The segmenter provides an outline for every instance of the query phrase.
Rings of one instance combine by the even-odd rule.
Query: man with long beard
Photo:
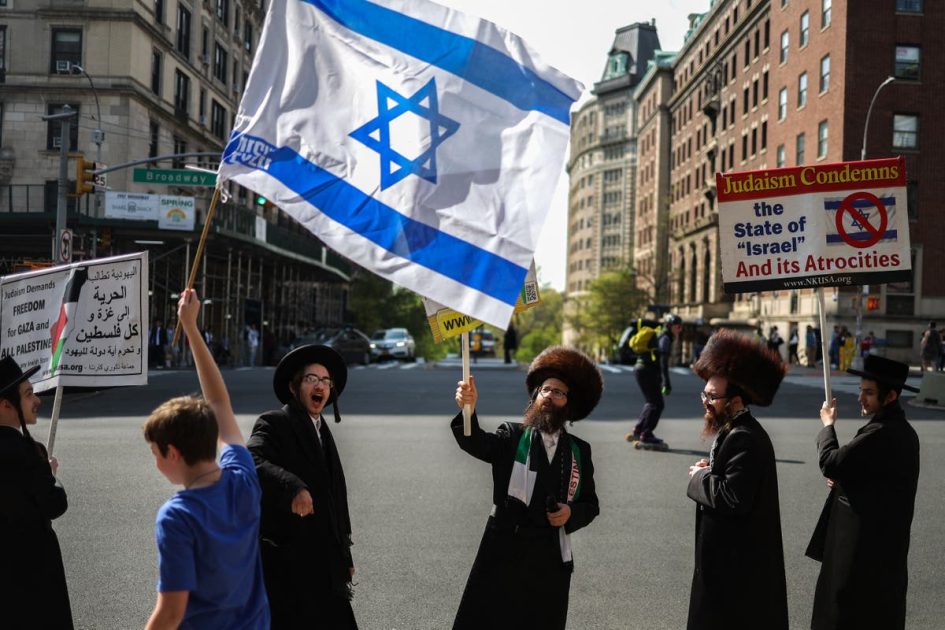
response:
[[[688,496],[697,503],[696,521],[695,560],[687,630],[787,630],[788,616],[775,454],[769,436],[746,405],[770,406],[785,372],[785,366],[778,355],[751,338],[728,330],[720,330],[710,339],[694,369],[707,383],[701,395],[705,411],[704,435],[715,435],[708,460],[702,459],[689,468]]]
[[[532,363],[525,378],[530,401],[522,423],[503,423],[493,434],[480,429],[475,411],[472,416],[472,436],[464,436],[462,412],[453,418],[451,428],[461,449],[492,466],[493,486],[493,507],[453,625],[454,630],[493,628],[541,628],[545,630],[565,629],[567,619],[568,599],[573,562],[569,535],[592,521],[600,513],[595,489],[590,444],[569,434],[564,425],[587,417],[599,401],[603,388],[601,375],[591,359],[580,352],[558,346],[544,350]],[[474,409],[479,396],[472,376],[468,384],[460,382],[454,399],[461,410],[466,403]]]

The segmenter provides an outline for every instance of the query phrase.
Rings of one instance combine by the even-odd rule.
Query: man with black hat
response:
[[[67,509],[66,493],[55,477],[58,464],[55,458],[50,458],[44,446],[30,437],[27,425],[36,424],[40,401],[28,379],[41,368],[37,365],[24,372],[12,357],[6,356],[0,362],[0,538],[3,542],[3,558],[0,562],[0,611],[7,627],[72,629],[73,625],[67,586],[60,547],[50,520],[60,517]]]
[[[837,416],[835,399],[823,405],[820,414],[824,427],[817,436],[821,472],[828,480],[829,494],[807,551],[807,556],[823,562],[816,587],[811,626],[812,630],[897,630],[905,627],[908,574],[907,560],[919,471],[919,442],[916,432],[907,421],[899,399],[902,390],[919,391],[905,383],[910,369],[905,364],[875,355],[867,355],[862,371],[852,369],[847,372],[861,377],[859,400],[862,416],[871,418],[846,445],[840,447],[834,426]]]
[[[570,534],[590,523],[599,514],[590,444],[568,433],[564,423],[578,421],[588,416],[602,396],[602,378],[593,361],[581,352],[559,346],[546,349],[534,359],[525,378],[530,400],[522,423],[503,423],[493,434],[480,429],[475,409],[478,396],[474,378],[458,384],[455,399],[460,408],[467,404],[473,408],[471,436],[464,436],[462,411],[452,420],[451,429],[461,449],[492,466],[493,507],[453,625],[454,630],[496,628],[541,628],[545,630],[565,629],[567,617],[569,588],[573,565]]]
[[[687,630],[787,630],[788,615],[775,453],[769,437],[747,405],[769,406],[787,369],[777,354],[749,336],[722,329],[712,336],[694,367],[695,373],[707,382],[701,395],[705,412],[704,436],[715,435],[708,460],[703,459],[689,468],[688,496],[697,503],[694,569]]]
[[[327,405],[334,404],[334,422],[340,422],[338,399],[346,385],[347,369],[341,356],[329,346],[307,345],[288,353],[276,367],[273,382],[276,397],[285,405],[279,410],[265,413],[257,420],[247,445],[256,462],[263,493],[260,532],[264,577],[272,615],[272,629],[312,628],[341,629],[358,628],[350,603],[354,568],[351,552],[351,529],[344,473],[335,441],[321,413]]]

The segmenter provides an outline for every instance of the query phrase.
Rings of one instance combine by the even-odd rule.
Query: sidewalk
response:
[[[823,368],[819,366],[813,368],[804,366],[792,365],[783,382],[819,389],[822,395],[823,389]],[[831,370],[831,388],[834,393],[859,394],[860,377],[838,370]],[[945,405],[939,404],[932,404],[916,400],[917,394],[912,392],[903,391],[903,400],[908,404],[925,408],[940,409],[945,410]],[[920,366],[911,366],[907,384],[916,388],[920,388],[922,380],[922,374]]]
[[[470,359],[470,370],[477,370],[485,369],[494,370],[517,370],[526,368],[527,366],[514,361],[508,364],[504,363],[504,359],[500,357],[481,357],[474,359]],[[449,354],[446,358],[440,360],[435,363],[435,367],[440,368],[449,368],[454,369],[462,367],[462,358],[454,354]]]

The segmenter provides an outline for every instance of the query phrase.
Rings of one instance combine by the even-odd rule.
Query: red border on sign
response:
[[[842,200],[836,211],[835,221],[838,234],[845,243],[856,248],[865,248],[873,246],[883,238],[888,224],[888,214],[885,206],[880,199],[871,193],[863,191],[850,194]],[[842,217],[844,212],[849,212],[858,221],[865,231],[869,232],[873,236],[863,242],[850,238],[843,226]],[[864,199],[876,206],[879,211],[881,219],[879,229],[874,228],[867,218],[854,206],[853,202],[860,199]]]

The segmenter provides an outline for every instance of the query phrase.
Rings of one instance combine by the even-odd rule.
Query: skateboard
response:
[[[654,443],[647,443],[634,436],[632,433],[628,433],[625,437],[626,440],[631,443],[636,450],[651,450],[663,452],[668,451],[669,446],[666,442]]]

